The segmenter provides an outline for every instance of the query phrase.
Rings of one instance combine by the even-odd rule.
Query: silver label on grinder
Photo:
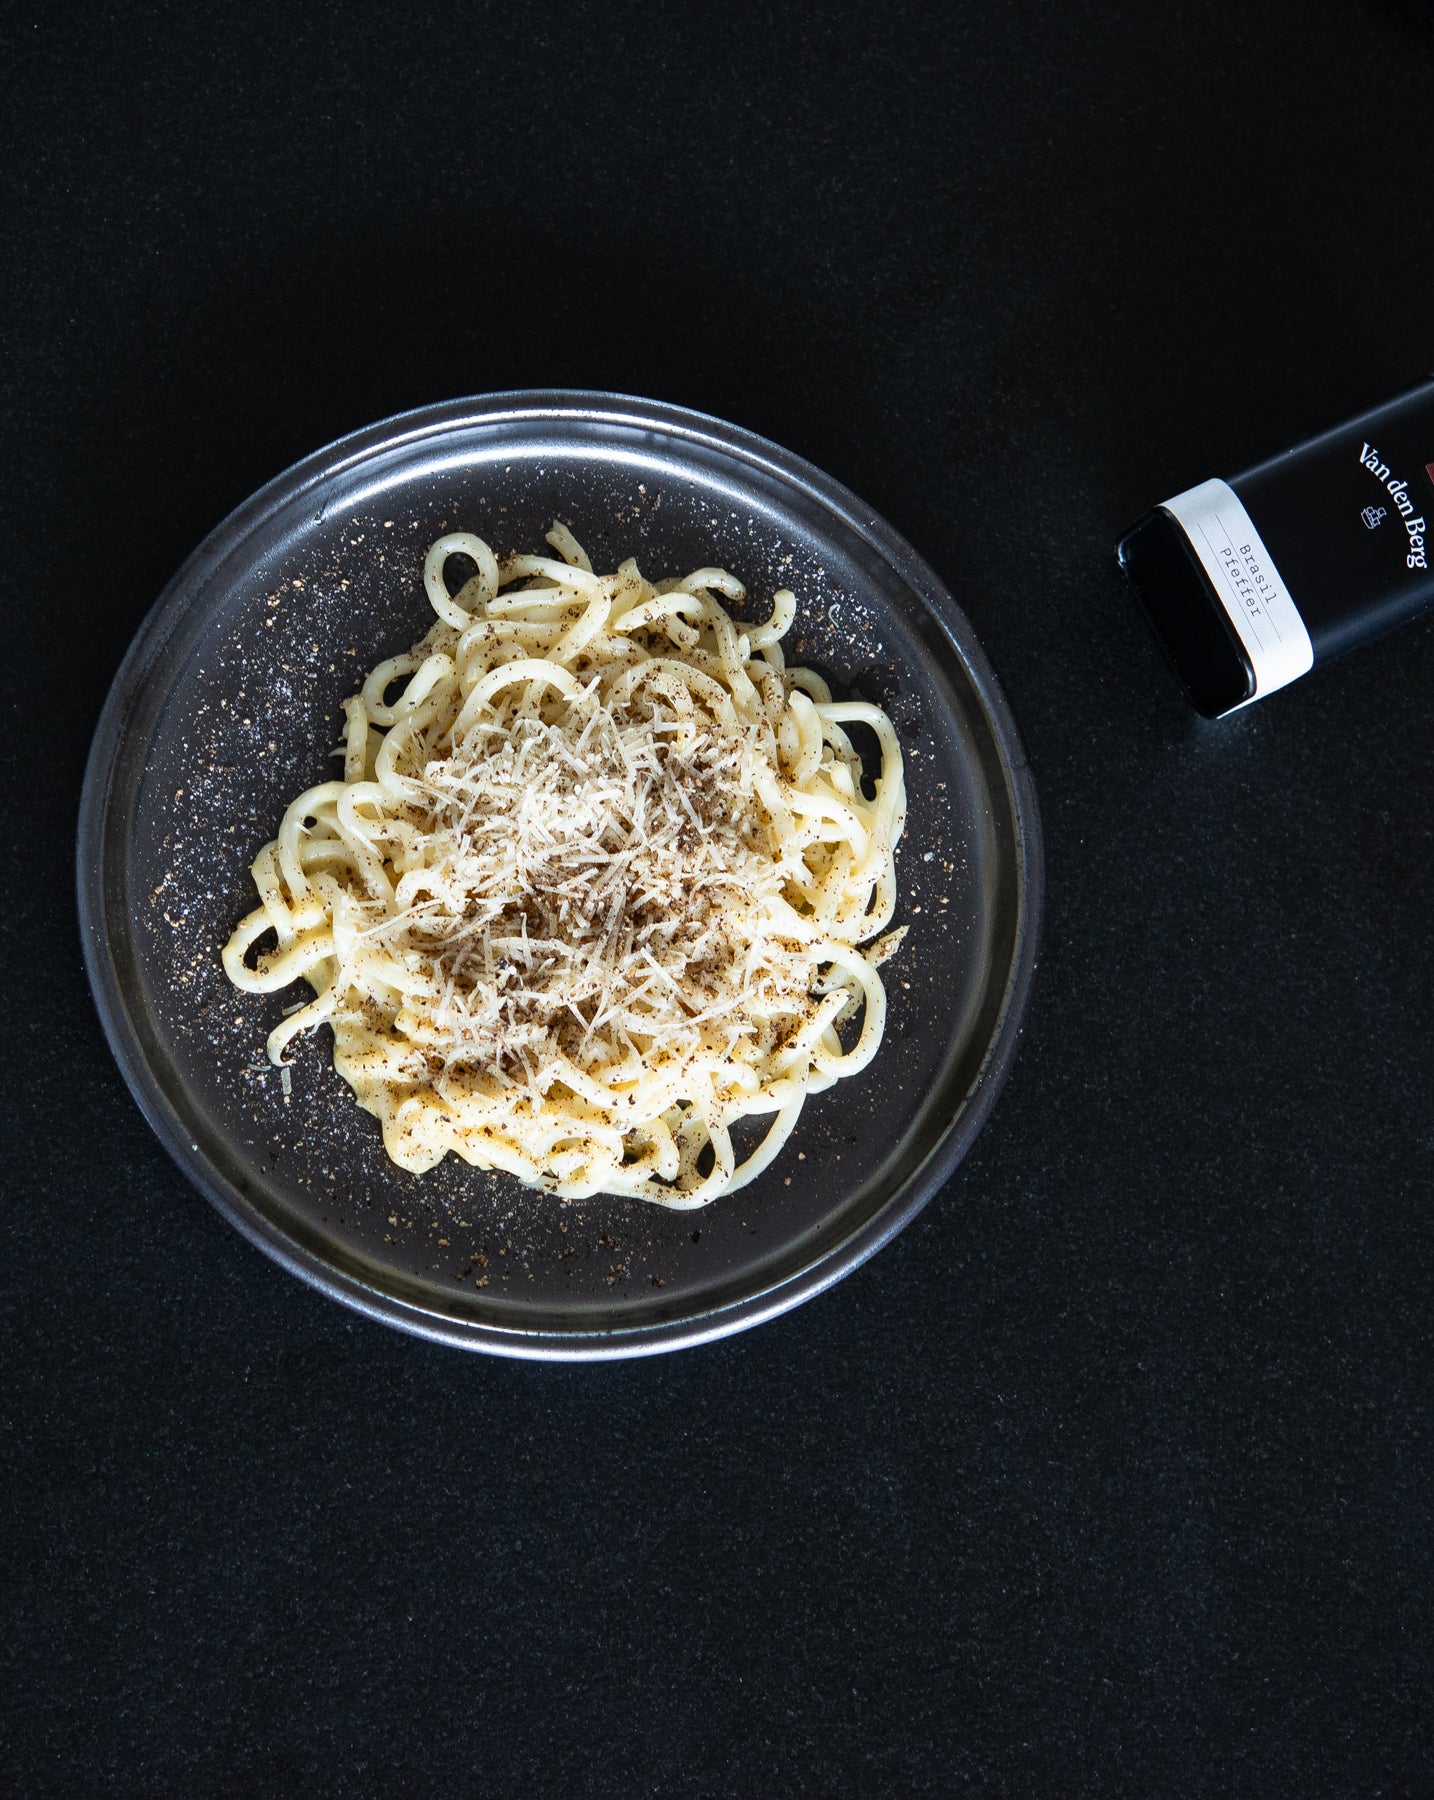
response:
[[[1253,701],[1304,675],[1314,663],[1311,641],[1302,617],[1239,497],[1226,482],[1213,478],[1163,503],[1162,509],[1182,526],[1248,654],[1254,673]]]

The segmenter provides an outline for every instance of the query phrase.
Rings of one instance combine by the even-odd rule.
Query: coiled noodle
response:
[[[553,554],[498,557],[472,533],[444,535],[428,551],[423,582],[437,620],[420,644],[378,666],[345,706],[342,776],[299,794],[252,867],[260,901],[222,951],[235,987],[266,994],[303,978],[315,994],[270,1033],[267,1054],[279,1065],[300,1035],[323,1023],[333,1030],[335,1067],[379,1124],[391,1159],[418,1173],[450,1152],[570,1199],[604,1192],[692,1208],[746,1184],[780,1152],[808,1096],[867,1066],[882,1038],[886,1000],[877,964],[897,946],[894,851],[906,816],[901,750],[887,714],[867,702],[837,702],[814,671],[786,667],[780,642],[795,618],[795,595],[779,589],[765,624],[740,626],[722,603],[745,597],[734,575],[714,567],[653,585],[630,559],[602,577],[564,525],[547,534]],[[858,722],[876,733],[881,765],[869,794],[847,727]],[[731,1127],[751,1115],[771,1120],[759,1147],[738,1165]],[[477,571],[453,594],[444,571],[461,554]]]

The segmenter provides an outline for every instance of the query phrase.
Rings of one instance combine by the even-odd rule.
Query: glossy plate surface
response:
[[[152,610],[121,667],[95,736],[82,805],[77,866],[84,951],[101,1018],[125,1078],[161,1140],[199,1189],[253,1241],[292,1272],[373,1317],[457,1345],[519,1356],[585,1358],[642,1354],[706,1340],[756,1323],[822,1290],[890,1239],[948,1178],[985,1118],[1014,1055],[1034,971],[1043,879],[1037,802],[1017,730],[968,623],[929,567],[857,498],[807,464],[748,432],[681,409],[604,394],[521,392],[448,403],[380,423],[304,460],[237,509],[193,555]],[[344,699],[374,662],[408,647],[432,622],[420,577],[426,546],[445,530],[477,531],[501,551],[538,548],[554,517],[568,523],[602,569],[634,554],[650,579],[721,563],[748,585],[739,618],[766,618],[777,585],[799,596],[786,654],[825,673],[838,696],[874,699],[894,716],[907,757],[908,824],[897,862],[905,945],[883,971],[891,1002],[885,1043],[867,1071],[810,1100],[787,1150],[753,1186],[696,1213],[607,1198],[564,1204],[457,1161],[417,1178],[388,1163],[377,1128],[332,1069],[327,1031],[297,1047],[289,1096],[263,1054],[267,1031],[307,987],[264,998],[231,990],[218,951],[255,896],[248,866],[298,791],[329,775]]]

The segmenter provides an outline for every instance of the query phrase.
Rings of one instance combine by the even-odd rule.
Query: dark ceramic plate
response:
[[[526,392],[449,403],[380,423],[312,456],[262,490],[213,531],[158,600],[121,667],[98,728],[85,781],[78,850],[80,912],[88,970],[106,1032],[130,1088],[167,1149],[204,1194],[275,1261],[370,1316],[455,1345],[536,1358],[638,1355],[719,1337],[781,1312],[838,1280],[906,1224],[950,1175],[989,1111],[1016,1049],[1034,968],[1043,877],[1037,805],[1019,734],[969,624],[929,568],[852,494],[796,457],[740,429],[681,409],[602,394]],[[302,1042],[286,1097],[263,1044],[280,1011],[309,990],[260,998],[234,993],[220,970],[219,948],[255,899],[248,866],[295,794],[328,774],[343,699],[374,661],[408,647],[432,620],[419,577],[427,544],[448,529],[476,530],[501,550],[537,547],[555,516],[568,522],[602,568],[634,553],[650,578],[716,562],[738,572],[752,596],[744,616],[764,618],[779,584],[799,595],[788,658],[825,671],[838,694],[876,699],[895,717],[908,758],[909,822],[897,865],[906,943],[884,972],[892,1004],[885,1042],[870,1068],[811,1101],[779,1161],[749,1188],[696,1213],[604,1198],[566,1205],[449,1159],[422,1178],[397,1170],[331,1065],[326,1031]]]

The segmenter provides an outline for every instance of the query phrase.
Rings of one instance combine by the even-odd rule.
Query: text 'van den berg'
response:
[[[1376,449],[1366,442],[1362,446],[1359,461],[1380,481],[1392,498],[1404,521],[1410,540],[1406,563],[1409,569],[1426,569],[1426,539],[1428,528],[1424,517],[1415,515],[1414,506],[1407,493],[1408,482],[1392,477],[1388,466],[1380,460]]]

